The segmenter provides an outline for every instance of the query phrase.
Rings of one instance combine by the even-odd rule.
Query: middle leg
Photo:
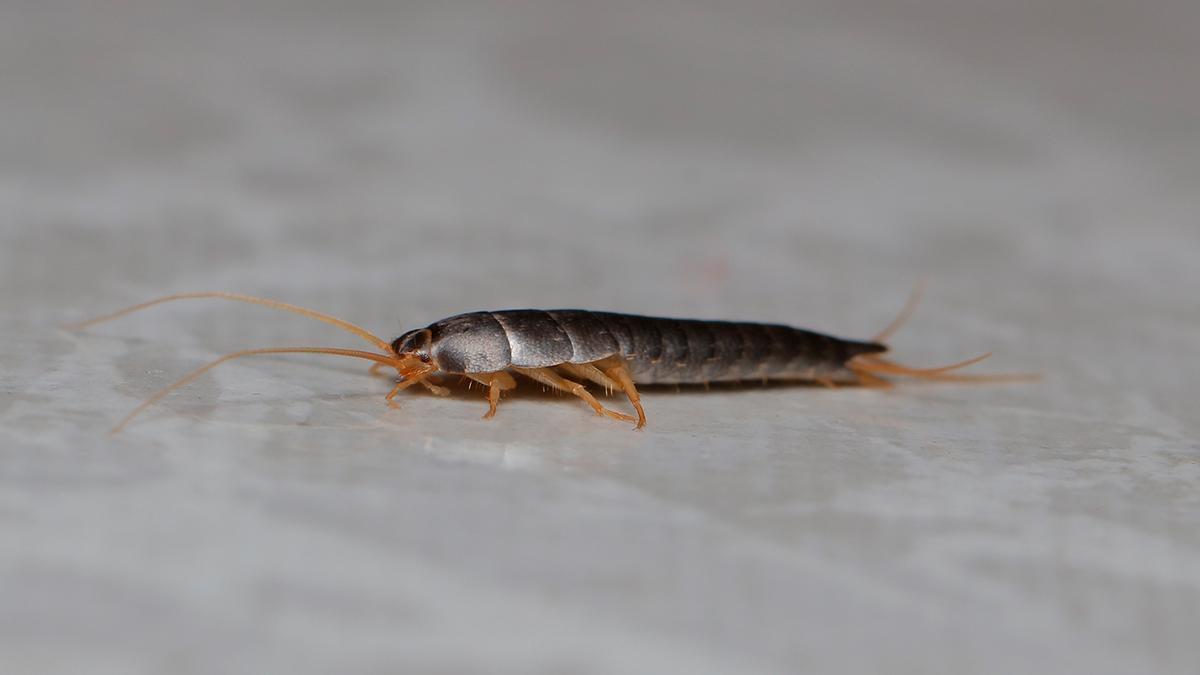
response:
[[[501,391],[506,391],[515,388],[516,382],[509,373],[502,371],[487,373],[467,373],[467,377],[488,387],[489,410],[482,419],[491,419],[496,413],[498,406]]]

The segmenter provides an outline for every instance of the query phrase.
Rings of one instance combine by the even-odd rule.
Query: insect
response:
[[[636,384],[702,384],[737,381],[788,381],[817,383],[832,387],[842,384],[889,386],[883,376],[903,376],[936,380],[975,381],[1023,378],[1003,375],[968,376],[952,372],[986,359],[989,354],[939,368],[911,368],[881,357],[889,349],[883,344],[911,314],[920,295],[917,291],[894,322],[869,341],[849,340],[783,325],[744,322],[662,318],[574,309],[481,311],[455,315],[405,333],[390,343],[357,325],[320,312],[282,302],[247,295],[219,292],[180,293],[151,300],[67,328],[81,329],[163,303],[184,299],[219,298],[289,311],[337,326],[366,340],[379,351],[307,346],[249,349],[227,354],[193,371],[147,399],[118,423],[111,433],[117,433],[145,409],[219,365],[233,359],[255,355],[301,353],[327,354],[373,361],[372,374],[385,367],[397,371],[396,384],[385,397],[389,406],[398,407],[393,399],[406,388],[418,384],[441,396],[450,391],[434,380],[441,375],[459,375],[486,386],[489,407],[484,419],[495,416],[502,392],[515,388],[514,374],[528,377],[548,387],[578,396],[598,414],[644,427],[647,419]],[[604,407],[588,390],[583,381],[625,394],[636,413],[636,417]]]

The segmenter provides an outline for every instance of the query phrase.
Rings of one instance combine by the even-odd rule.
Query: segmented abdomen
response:
[[[763,379],[807,379],[833,377],[845,373],[845,361],[858,354],[886,351],[882,345],[851,341],[783,325],[739,322],[672,319],[610,313],[592,313],[617,339],[623,356],[630,359],[633,378],[640,383],[695,383]]]

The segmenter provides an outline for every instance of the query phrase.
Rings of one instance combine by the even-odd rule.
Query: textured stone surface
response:
[[[572,672],[1188,673],[1200,660],[1200,416],[1196,414],[1200,271],[1198,20],[1195,3],[858,2],[529,4],[8,2],[0,10],[0,599],[0,670],[7,672]],[[179,303],[76,335],[55,325],[171,291],[217,289],[263,294],[332,312],[387,335],[472,308],[579,306],[645,313],[781,321],[860,338],[886,324],[922,275],[932,290],[894,347],[911,362],[930,365],[995,350],[990,370],[1044,372],[1036,386],[902,386],[890,392],[785,388],[648,393],[649,428],[639,434],[526,383],[488,424],[478,388],[444,400],[416,392],[396,411],[381,404],[389,383],[337,359],[269,358],[232,363],[169,399],[116,439],[103,432],[147,394],[217,354],[253,345],[358,345],[353,337],[295,316],[218,302]]]

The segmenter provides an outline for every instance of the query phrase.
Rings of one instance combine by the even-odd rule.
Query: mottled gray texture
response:
[[[1200,654],[1200,429],[1195,365],[1200,362],[1200,122],[1200,6],[1193,2],[928,1],[485,3],[131,2],[5,2],[0,9],[0,671],[7,673],[260,672],[608,673],[612,672],[1195,673]],[[170,291],[220,289],[267,295],[332,312],[391,336],[458,312],[505,307],[583,307],[636,313],[782,322],[860,338],[884,326],[922,275],[932,290],[894,346],[908,362],[931,365],[995,350],[989,370],[1044,372],[1036,386],[904,386],[891,391],[751,388],[646,395],[651,425],[641,433],[525,382],[488,423],[479,387],[445,399],[414,391],[393,411],[381,401],[390,384],[351,360],[280,357],[231,363],[160,405],[117,439],[103,433],[143,397],[216,354],[253,345],[363,345],[353,337],[299,317],[217,301],[180,303],[76,335],[55,325]]]

